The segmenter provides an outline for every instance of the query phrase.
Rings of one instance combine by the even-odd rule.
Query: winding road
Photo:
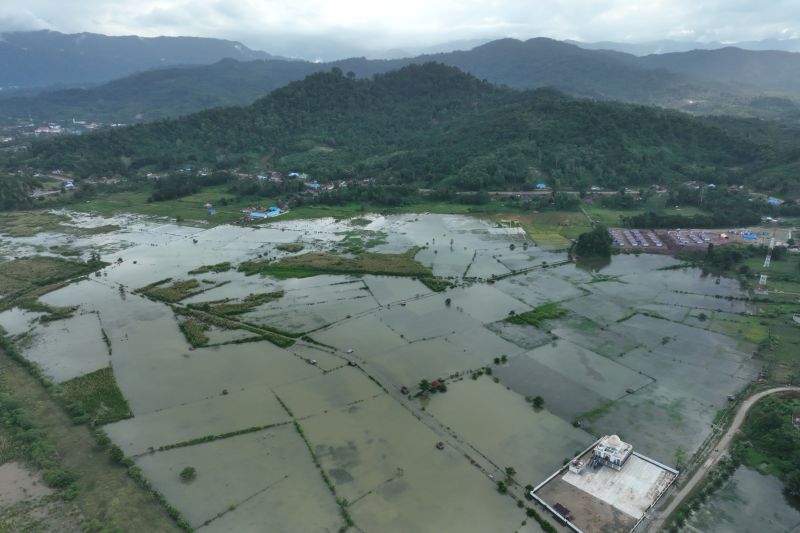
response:
[[[743,423],[748,412],[753,405],[761,399],[772,394],[791,391],[800,392],[800,387],[786,386],[765,390],[752,395],[742,402],[729,428],[716,445],[705,461],[674,497],[670,504],[654,517],[648,530],[659,531],[663,528],[665,520],[679,507],[684,500],[703,479],[718,461],[725,456],[734,437]]]

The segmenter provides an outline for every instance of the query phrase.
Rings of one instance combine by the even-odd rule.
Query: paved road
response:
[[[769,389],[755,394],[749,397],[740,405],[731,425],[702,465],[676,495],[668,506],[653,519],[649,529],[653,531],[658,531],[662,529],[665,521],[678,507],[691,492],[703,479],[709,471],[721,458],[725,456],[732,441],[742,424],[750,408],[759,400],[771,394],[790,391],[800,391],[800,387],[785,386]]]

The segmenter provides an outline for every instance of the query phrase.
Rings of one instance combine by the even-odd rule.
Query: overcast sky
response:
[[[0,31],[40,29],[51,29],[68,33],[93,32],[114,35],[191,35],[239,40],[250,47],[284,54],[283,48],[310,43],[348,43],[355,48],[378,50],[419,46],[464,39],[508,37],[525,38],[540,36],[588,41],[608,40],[632,42],[666,39],[727,42],[800,36],[800,2],[796,0],[404,0],[284,0],[0,0]]]

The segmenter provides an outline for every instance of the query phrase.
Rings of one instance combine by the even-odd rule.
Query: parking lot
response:
[[[780,235],[775,235],[775,231],[764,228],[714,229],[678,229],[664,230],[616,228],[610,228],[608,231],[613,241],[614,246],[626,251],[642,250],[652,253],[669,253],[683,249],[706,249],[710,243],[716,246],[729,244],[768,245],[774,236],[779,240]]]

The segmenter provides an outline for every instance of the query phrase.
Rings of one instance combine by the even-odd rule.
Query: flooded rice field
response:
[[[800,527],[800,511],[788,503],[783,493],[783,483],[773,476],[764,475],[746,467],[740,467],[723,485],[711,495],[709,499],[689,520],[682,531],[712,533],[758,533],[768,531],[797,531]]]
[[[618,256],[598,271],[585,270],[567,261],[565,254],[540,249],[520,230],[461,216],[427,215],[368,216],[368,224],[332,219],[281,221],[258,227],[189,227],[128,216],[101,219],[69,214],[72,225],[120,226],[98,234],[48,233],[0,239],[0,255],[54,255],[67,245],[85,259],[95,251],[110,265],[93,275],[38,298],[47,307],[77,307],[69,318],[43,322],[38,312],[16,308],[0,313],[0,326],[19,339],[22,353],[58,383],[110,366],[134,417],[107,424],[104,429],[187,520],[200,531],[335,531],[352,519],[359,531],[538,531],[512,499],[498,492],[495,482],[506,479],[505,467],[514,467],[511,492],[539,482],[601,434],[620,433],[641,452],[671,465],[678,452],[691,454],[708,435],[715,413],[758,372],[749,343],[726,335],[722,323],[748,312],[748,301],[733,282],[705,277],[695,269],[663,270],[677,263],[666,256]],[[454,286],[437,293],[416,277],[385,276],[378,273],[249,275],[236,269],[243,261],[272,260],[314,252],[351,254],[341,247],[358,242],[370,253],[399,254],[418,246],[414,259]],[[551,302],[559,307],[558,317],[531,323],[510,320]],[[181,479],[180,472],[189,465],[197,471],[194,480]],[[544,406],[532,407],[538,395]]]

